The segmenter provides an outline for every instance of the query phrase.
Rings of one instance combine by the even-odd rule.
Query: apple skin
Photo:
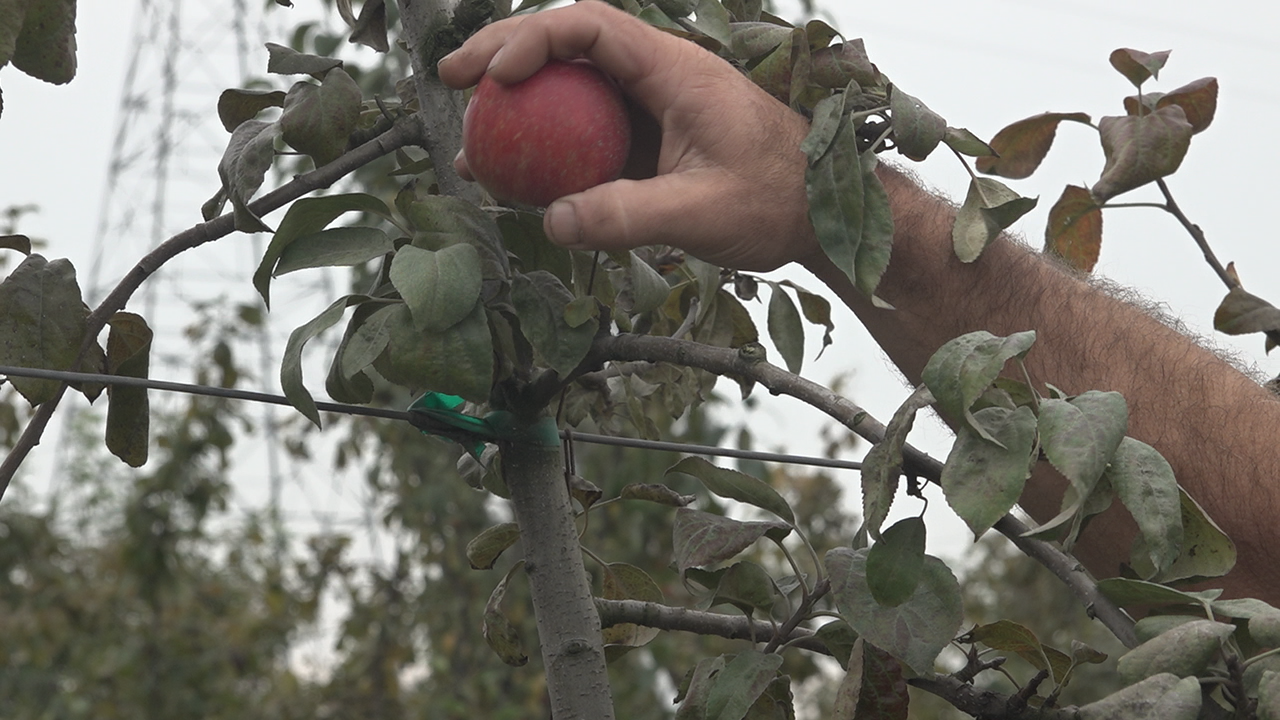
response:
[[[544,208],[557,199],[619,178],[627,159],[631,140],[631,126],[625,102],[619,89],[603,73],[587,62],[551,60],[531,77],[519,83],[504,86],[486,75],[481,79],[466,110],[463,122],[463,146],[468,168],[475,179],[496,198]]]

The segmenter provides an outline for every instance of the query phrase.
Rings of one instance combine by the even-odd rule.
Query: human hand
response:
[[[726,62],[690,42],[668,34],[607,5],[590,0],[568,7],[500,21],[483,29],[438,65],[442,82],[457,89],[474,85],[486,72],[501,83],[515,83],[528,77],[550,58],[586,57],[612,78],[637,105],[655,119],[662,131],[655,176],[639,180],[621,179],[557,200],[548,209],[543,224],[551,240],[570,249],[624,250],[643,245],[666,244],[679,247],[708,262],[744,270],[764,271],[821,254],[808,219],[804,174],[806,159],[798,147],[808,131],[808,122],[763,91]],[[462,154],[456,164],[463,177],[470,177]]]

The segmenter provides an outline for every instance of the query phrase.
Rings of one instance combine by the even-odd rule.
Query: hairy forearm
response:
[[[831,264],[819,261],[807,263],[854,311],[911,382],[918,383],[925,363],[935,350],[953,337],[979,329],[1002,335],[1034,329],[1038,339],[1026,362],[1035,383],[1049,382],[1072,394],[1094,389],[1120,391],[1130,408],[1129,434],[1154,446],[1169,460],[1179,481],[1238,544],[1241,562],[1228,578],[1231,593],[1280,600],[1280,573],[1272,572],[1280,538],[1274,518],[1280,507],[1280,461],[1269,447],[1280,430],[1280,402],[1235,368],[1141,310],[1078,279],[1025,248],[1002,237],[973,264],[960,263],[951,250],[950,232],[954,209],[893,169],[880,171],[895,210],[895,245],[890,266],[878,293],[896,309],[878,310],[857,293]],[[1109,577],[1126,561],[1134,530],[1126,513],[1117,507],[1092,524],[1077,551],[1095,573]],[[1021,502],[1040,521],[1056,514],[1064,482],[1043,462]]]

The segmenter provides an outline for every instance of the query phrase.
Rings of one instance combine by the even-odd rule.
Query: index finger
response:
[[[568,59],[585,57],[620,84],[624,90],[655,116],[674,102],[684,79],[702,70],[737,74],[728,64],[690,42],[661,31],[622,11],[595,0],[586,0],[571,6],[504,20],[481,29],[460,48],[440,63],[439,74],[444,84],[456,88],[470,87],[487,73],[502,84],[518,82],[530,76],[550,58]]]

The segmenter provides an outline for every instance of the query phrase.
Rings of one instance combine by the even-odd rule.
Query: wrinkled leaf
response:
[[[65,259],[47,260],[38,253],[26,257],[0,284],[0,364],[51,370],[71,370],[86,332],[88,311],[83,302],[72,263]],[[33,406],[51,399],[57,392],[60,385],[57,381],[10,377],[9,382]]]
[[[319,76],[331,70],[342,66],[342,61],[337,59],[301,53],[288,47],[272,43],[265,43],[269,56],[267,72],[275,74],[309,74]]]
[[[977,537],[986,532],[1016,504],[1029,477],[1035,459],[1032,454],[1036,444],[1036,418],[1029,407],[1020,407],[1014,410],[990,406],[974,413],[975,422],[984,427],[999,444],[990,442],[968,427],[961,427],[942,471],[941,483],[947,502]]]
[[[13,55],[0,51],[0,66],[11,60],[14,66],[28,75],[52,84],[66,84],[74,78],[77,67],[75,34],[76,0],[38,0],[25,4],[25,14],[19,21],[22,27],[10,49]],[[18,19],[14,15],[22,10],[12,7],[4,8],[10,23]]]
[[[293,406],[319,428],[321,424],[319,412],[311,395],[304,385],[302,365],[302,352],[309,341],[339,321],[346,308],[366,302],[371,298],[361,295],[348,295],[338,299],[317,316],[292,332],[286,344],[281,363],[280,380],[283,393]]]
[[[924,568],[926,532],[923,518],[911,517],[902,520],[883,531],[881,539],[870,548],[866,561],[866,578],[868,586],[876,602],[885,607],[897,607],[912,597],[919,583]]]
[[[790,532],[790,526],[780,522],[745,522],[686,508],[679,508],[676,512],[673,528],[673,548],[677,567],[682,572],[689,568],[707,566],[730,559],[766,535],[775,540],[780,540]]]
[[[1129,80],[1136,87],[1140,87],[1148,78],[1158,78],[1158,72],[1162,69],[1168,58],[1170,51],[1165,51],[1148,54],[1144,52],[1126,48],[1121,48],[1112,52],[1109,57],[1109,61],[1113,67]]]
[[[917,412],[935,401],[928,388],[922,385],[897,409],[886,428],[885,438],[868,452],[863,461],[861,473],[864,524],[873,538],[880,538],[880,528],[887,516],[897,490],[906,439],[912,428]]]
[[[1045,238],[1045,251],[1061,259],[1073,268],[1086,273],[1091,272],[1099,257],[1102,234],[1102,213],[1090,192],[1084,187],[1068,185],[1049,212]]]
[[[925,567],[915,593],[909,600],[893,608],[887,608],[878,604],[871,595],[866,578],[866,558],[869,551],[840,548],[827,552],[825,562],[832,584],[832,591],[842,615],[860,636],[904,663],[917,673],[932,672],[934,660],[956,635],[963,620],[959,585],[946,563],[926,555]]]
[[[957,213],[952,234],[955,255],[963,262],[972,262],[977,259],[985,248],[1005,229],[1036,206],[1037,200],[1033,198],[1024,198],[998,181],[988,178],[973,178],[964,202]]]
[[[1059,124],[1063,121],[1073,121],[1088,124],[1092,121],[1086,113],[1044,113],[1015,122],[1000,131],[990,140],[990,147],[996,152],[995,156],[977,158],[975,165],[980,172],[1013,179],[1022,179],[1030,176],[1044,159],[1053,143]]]
[[[520,540],[520,530],[516,523],[510,522],[488,527],[470,541],[466,547],[466,555],[472,569],[483,570],[491,569],[503,552]]]
[[[248,208],[248,203],[260,187],[275,157],[274,143],[281,133],[279,124],[253,120],[249,120],[240,124],[234,131],[218,167],[218,173],[227,198],[232,204],[235,217],[235,228],[242,232],[269,232],[270,228]]]
[[[147,389],[110,384],[108,388],[109,402],[106,423],[106,445],[113,454],[132,467],[141,467],[148,458],[150,409]],[[149,376],[149,361],[153,333],[141,315],[118,311],[108,322],[109,330],[106,352],[108,374],[145,379]]]
[[[0,249],[15,250],[29,256],[32,251],[32,244],[31,240],[28,236],[19,234],[11,234],[9,235],[0,235]]]
[[[646,573],[638,567],[624,563],[610,563],[604,567],[602,586],[602,597],[615,600],[637,600],[646,602],[661,603],[665,602],[665,597],[657,583]],[[648,643],[660,634],[660,629],[625,623],[602,629],[602,640],[607,645],[618,645],[630,647],[638,647]]]
[[[620,492],[620,498],[642,500],[672,507],[684,507],[697,500],[695,495],[683,495],[665,485],[657,484],[633,484],[625,485]]]
[[[1170,105],[1143,116],[1104,117],[1098,123],[1106,162],[1100,178],[1091,190],[1096,199],[1101,202],[1171,174],[1177,170],[1186,154],[1192,134],[1192,127],[1179,105]]]
[[[1168,93],[1148,93],[1141,95],[1141,105],[1138,96],[1129,96],[1124,99],[1124,105],[1127,115],[1138,115],[1171,105],[1181,106],[1194,133],[1199,133],[1210,125],[1215,115],[1218,95],[1218,83],[1216,78],[1206,77],[1194,81]]]
[[[527,663],[528,658],[517,630],[507,616],[502,612],[501,605],[504,598],[507,585],[514,571],[524,565],[521,560],[494,588],[485,607],[482,632],[489,647],[508,665],[519,667]]]
[[[383,353],[374,363],[375,368],[386,380],[414,390],[431,390],[460,396],[473,402],[487,402],[492,388],[494,359],[492,337],[483,305],[477,302],[470,314],[461,321],[439,333],[419,332],[408,308],[402,304],[394,305],[388,318],[389,342]]]
[[[352,31],[348,39],[353,43],[367,46],[377,52],[384,53],[389,51],[387,14],[384,0],[365,0],[361,8],[360,14],[351,25]]]
[[[348,139],[359,120],[362,97],[361,89],[343,69],[328,71],[320,85],[308,82],[295,83],[284,100],[284,109],[279,121],[282,139],[292,148],[311,157],[318,168],[338,158],[346,150]]]
[[[283,107],[287,94],[282,91],[229,89],[222,92],[218,100],[217,111],[223,127],[229,132],[233,132],[243,122],[253,119],[262,111],[270,107]]]
[[[1214,313],[1214,329],[1229,335],[1239,335],[1257,332],[1266,333],[1280,333],[1280,310],[1267,301],[1237,286],[1231,288]],[[1268,336],[1265,350],[1269,352],[1277,344]]]
[[[947,126],[946,121],[916,98],[893,86],[890,93],[890,109],[892,116],[894,141],[899,152],[910,159],[921,162],[933,151],[946,135]]]
[[[877,68],[869,59],[862,39],[853,39],[842,43],[814,50],[811,56],[810,82],[819,87],[837,89],[844,87],[852,80],[860,85],[871,86],[877,85],[882,79]]]
[[[1007,620],[1001,620],[994,623],[979,625],[961,639],[962,642],[980,643],[990,648],[1003,652],[1012,652],[1028,662],[1034,667],[1041,670],[1052,670],[1045,648],[1034,633],[1023,625]],[[1055,674],[1054,679],[1060,681],[1062,676]]]
[[[987,143],[983,141],[970,131],[966,129],[947,127],[943,140],[949,147],[959,153],[973,157],[991,157],[996,155],[995,150]]]
[[[567,377],[586,356],[600,323],[594,318],[573,328],[566,320],[565,309],[575,298],[554,275],[546,271],[535,271],[530,273],[518,274],[513,278],[511,297],[519,317],[522,332],[540,358],[562,378]]]

